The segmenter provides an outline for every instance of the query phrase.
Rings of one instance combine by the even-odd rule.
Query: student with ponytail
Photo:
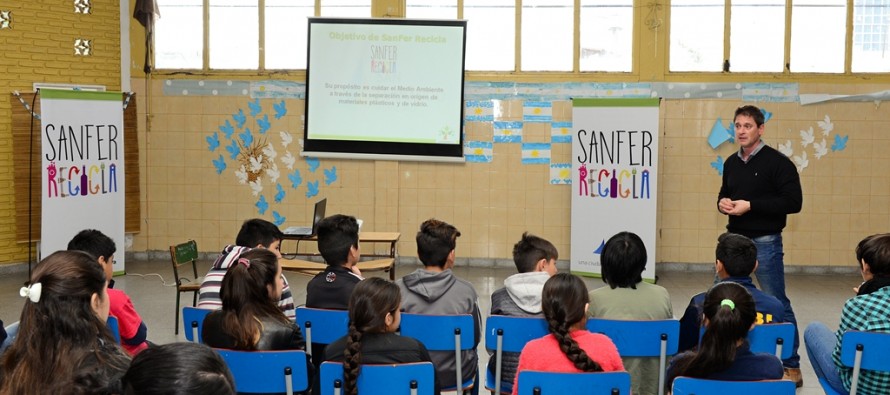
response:
[[[589,332],[586,328],[587,318],[586,314],[589,307],[589,297],[587,288],[581,279],[569,273],[558,273],[545,282],[542,293],[542,309],[549,328],[550,334],[542,338],[530,341],[521,351],[517,372],[528,370],[560,372],[600,372],[623,371],[624,367],[615,345],[609,338],[601,334]],[[517,384],[514,380],[513,395],[517,393]]]
[[[273,350],[304,349],[305,343],[298,325],[288,319],[278,305],[284,285],[277,256],[271,251],[264,249],[252,249],[241,254],[229,268],[221,283],[220,294],[223,309],[212,312],[205,318],[202,333],[204,343],[212,347],[251,351],[258,350]]]
[[[3,356],[0,381],[0,394],[116,394],[121,392],[121,380],[131,360],[115,342],[106,326],[109,309],[106,278],[102,266],[89,254],[79,251],[59,251],[48,256],[37,265],[27,285],[20,290],[20,295],[25,298],[16,339]]]
[[[400,324],[400,310],[401,300],[399,286],[384,279],[373,277],[357,283],[349,300],[349,325],[348,334],[327,346],[325,350],[325,360],[343,362],[344,368],[344,381],[343,386],[345,395],[358,395],[356,384],[361,364],[383,364],[424,362],[431,361],[428,350],[416,339],[395,334]],[[436,384],[436,394],[440,393]]]
[[[707,293],[704,301],[702,324],[707,328],[698,349],[681,353],[673,358],[667,370],[668,383],[672,383],[674,378],[681,376],[719,380],[752,381],[782,379],[784,374],[782,363],[775,355],[764,353],[751,353],[746,337],[755,324],[756,312],[755,302],[750,292],[742,285],[732,282],[722,282],[713,286]]]

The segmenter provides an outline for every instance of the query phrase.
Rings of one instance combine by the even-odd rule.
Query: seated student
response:
[[[628,232],[620,232],[609,239],[602,248],[601,259],[602,280],[609,285],[591,291],[589,312],[593,317],[620,320],[659,320],[673,318],[673,312],[668,291],[663,287],[643,281],[642,277],[647,261],[647,253],[644,243],[638,235]],[[623,357],[622,361],[625,368],[632,375],[632,394],[655,395],[658,391],[658,376],[661,368],[658,357]]]
[[[530,341],[523,349],[520,356],[517,372],[528,370],[555,372],[602,372],[623,371],[624,367],[615,345],[609,338],[601,334],[589,332],[586,328],[589,295],[583,280],[569,273],[558,273],[546,281],[542,293],[542,308],[550,333],[542,338]],[[513,395],[517,394],[518,372],[513,385]]]
[[[116,343],[106,326],[109,309],[106,278],[103,267],[89,254],[79,251],[58,251],[48,256],[37,264],[26,286],[21,288],[20,293],[25,299],[17,336],[11,347],[5,352],[0,363],[0,394],[117,394],[121,392],[120,381],[130,362],[130,357]]]
[[[325,270],[312,278],[307,285],[306,307],[345,310],[348,306],[351,294],[356,284],[362,280],[361,273],[356,265],[360,258],[358,230],[358,224],[355,217],[337,214],[323,219],[317,225],[318,250],[327,263]]]
[[[199,292],[197,307],[207,309],[219,309],[222,304],[220,297],[220,286],[228,268],[235,262],[242,253],[253,248],[260,248],[270,250],[281,260],[280,243],[284,235],[277,226],[265,220],[259,219],[251,219],[244,222],[236,238],[236,244],[226,246],[213,264],[202,282]],[[277,303],[279,307],[289,319],[293,320],[295,316],[293,296],[286,278],[282,274],[282,280],[284,284],[280,299]]]
[[[838,330],[834,334],[821,322],[813,322],[805,330],[804,337],[808,355],[817,376],[825,378],[832,388],[841,393],[849,393],[852,376],[852,368],[842,364],[840,358],[843,336],[846,331],[890,332],[890,234],[879,234],[866,237],[856,247],[856,256],[864,282],[854,290],[858,295],[846,301],[842,310]],[[868,394],[890,394],[890,373],[881,371],[861,370],[858,383],[858,392]]]
[[[277,255],[266,249],[253,249],[242,254],[229,269],[222,282],[220,290],[222,308],[207,315],[203,323],[202,335],[204,343],[212,347],[251,351],[258,350],[273,350],[304,349],[305,344],[299,326],[288,319],[278,307],[277,303],[280,299],[283,286],[280,266]]]
[[[551,276],[557,273],[556,261],[558,257],[558,252],[555,246],[547,240],[525,232],[520,240],[513,247],[512,254],[518,273],[507,277],[504,281],[504,287],[493,292],[491,296],[491,308],[490,315],[498,315],[528,317],[542,317],[541,297],[544,284]],[[502,357],[502,381],[512,383],[519,359],[519,353],[513,352],[503,352]],[[495,355],[491,351],[488,365],[488,369],[494,374],[496,359]]]
[[[753,297],[744,286],[733,282],[720,282],[712,287],[705,296],[703,307],[703,324],[707,328],[697,350],[680,353],[671,360],[667,373],[666,387],[670,388],[675,378],[681,376],[718,380],[743,381],[776,380],[783,378],[784,372],[781,361],[773,354],[751,352],[747,340],[748,333],[755,323],[756,309]]]
[[[356,383],[361,364],[389,364],[431,361],[430,354],[422,343],[413,338],[396,334],[400,324],[400,292],[398,286],[386,280],[374,277],[360,282],[355,288],[351,296],[349,306],[349,320],[350,324],[348,334],[328,345],[324,352],[324,360],[344,362],[344,394],[357,394]]]
[[[720,281],[727,281],[737,283],[745,287],[751,294],[755,301],[756,315],[755,324],[784,323],[785,309],[779,300],[755,287],[751,275],[757,268],[757,251],[756,246],[752,240],[745,236],[732,233],[724,233],[718,237],[718,244],[715,251],[716,259],[715,266],[716,274]],[[703,303],[706,294],[702,292],[692,298],[680,322],[679,352],[695,348],[699,342]],[[787,368],[793,356],[789,360],[783,361],[783,365]]]
[[[416,237],[418,257],[425,266],[396,281],[401,293],[404,312],[415,314],[438,315],[472,314],[475,322],[474,329],[474,344],[479,345],[481,319],[475,290],[470,283],[455,276],[451,269],[454,265],[456,240],[461,234],[454,226],[435,219],[431,219],[422,223]],[[454,353],[445,351],[431,351],[431,355],[442,387],[452,387],[459,384],[454,382],[456,374],[456,363]],[[477,353],[475,348],[462,352],[462,379],[466,381],[475,377],[478,369]]]
[[[177,342],[149,348],[134,358],[122,381],[125,395],[165,395],[169,394],[210,395],[235,395],[235,382],[229,369],[222,357],[206,345],[189,342]]]
[[[110,315],[118,319],[119,329],[122,346],[130,355],[134,356],[148,347],[147,339],[147,328],[128,295],[121,290],[113,289],[114,281],[112,280],[114,259],[116,248],[114,241],[100,231],[91,229],[80,231],[68,244],[67,249],[84,251],[94,256],[103,267],[108,281],[108,292],[110,303]]]

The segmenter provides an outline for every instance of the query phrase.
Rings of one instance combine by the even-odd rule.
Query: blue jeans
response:
[[[768,235],[752,238],[757,248],[757,259],[759,264],[755,274],[762,291],[777,298],[782,304],[785,310],[784,322],[789,322],[795,325],[794,341],[791,357],[783,361],[783,365],[787,368],[800,368],[798,351],[800,342],[796,319],[790,301],[786,295],[785,288],[784,265],[783,259],[784,253],[781,233]]]
[[[818,378],[823,379],[834,389],[840,393],[847,393],[849,390],[845,388],[840,378],[838,370],[832,359],[832,354],[837,343],[837,339],[836,334],[820,322],[812,322],[806,329],[804,335],[804,340],[809,359]]]

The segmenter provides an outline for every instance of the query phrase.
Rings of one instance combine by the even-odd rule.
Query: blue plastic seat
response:
[[[108,329],[112,336],[118,344],[121,344],[121,338],[119,328],[119,322],[117,318],[109,315],[106,321],[106,325]]]
[[[630,374],[626,372],[604,372],[582,373],[547,372],[526,370],[519,373],[517,384],[517,395],[565,395],[582,393],[586,395],[615,395],[630,394],[631,380]]]
[[[890,372],[890,359],[886,354],[890,347],[890,333],[858,331],[846,331],[842,337],[841,362],[846,366],[853,368],[850,394],[857,394],[859,378],[862,369],[879,371]],[[820,382],[827,395],[838,394],[820,376]]]
[[[751,352],[762,352],[771,353],[782,359],[790,358],[793,350],[794,337],[795,329],[794,324],[785,322],[787,323],[776,323],[755,325],[748,335]],[[787,344],[790,347],[783,347]]]
[[[182,310],[184,334],[187,341],[199,343],[203,343],[202,333],[204,318],[214,310],[211,310],[185,306]]]
[[[357,380],[357,386],[361,395],[432,395],[435,391],[435,371],[431,362],[419,362],[415,363],[374,365],[362,365]],[[321,366],[320,379],[320,395],[338,395],[342,393],[343,371],[343,363],[335,362],[323,362]]]
[[[458,315],[431,315],[411,314],[403,313],[401,317],[401,335],[412,337],[424,344],[428,351],[449,351],[455,353],[456,369],[456,383],[460,384],[458,393],[475,388],[475,379],[462,381],[462,371],[463,363],[460,351],[475,350],[476,345],[475,336],[475,325],[472,314]],[[455,391],[451,388],[442,388],[441,391]],[[473,369],[478,373],[478,365]]]
[[[745,395],[758,394],[781,395],[794,395],[796,388],[794,382],[787,380],[741,381],[710,380],[686,377],[679,377],[674,380],[672,391],[672,395],[709,395],[713,394],[726,395]]]
[[[348,311],[342,310],[321,309],[302,307],[296,308],[296,320],[304,336],[307,345],[316,344],[329,344],[346,335],[348,331],[348,321],[349,323]],[[307,354],[312,356],[311,346],[307,346]]]
[[[617,320],[592,318],[587,321],[587,328],[592,332],[601,333],[609,337],[616,346],[620,357],[659,357],[659,365],[658,394],[664,394],[665,382],[665,373],[667,357],[677,353],[679,341],[679,321],[675,319],[657,320]]]
[[[307,356],[303,350],[253,351],[240,351],[225,349],[214,349],[222,356],[232,373],[237,393],[285,393],[290,395],[295,392],[306,391],[309,387]]]
[[[486,389],[490,391],[497,391],[507,394],[512,393],[513,382],[502,380],[502,352],[509,352],[519,353],[529,341],[546,336],[549,332],[547,322],[543,318],[527,317],[515,317],[494,315],[486,319],[484,340],[486,350],[495,353],[496,362],[494,374],[486,368]],[[501,383],[499,388],[496,383]]]

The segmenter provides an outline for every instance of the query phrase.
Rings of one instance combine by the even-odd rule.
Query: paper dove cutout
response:
[[[781,142],[779,145],[778,151],[790,158],[793,154],[793,151],[792,144],[791,140],[786,140],[786,143],[782,144]]]
[[[801,130],[800,133],[801,139],[801,143],[803,147],[806,147],[813,143],[815,139],[814,134],[813,127],[811,127],[807,130]]]
[[[265,200],[265,196],[261,195],[259,199],[255,204],[257,208],[260,215],[264,214],[267,210],[269,206],[268,202]]]
[[[792,159],[795,164],[797,168],[799,173],[808,166],[807,152],[803,151],[800,156],[794,156]]]
[[[271,183],[277,183],[278,180],[280,176],[280,172],[276,164],[273,163],[272,167],[271,168],[266,170],[266,174],[268,177]]]
[[[302,183],[303,182],[299,169],[297,169],[292,173],[287,176],[288,178],[291,182],[291,187],[294,189],[298,188]]]
[[[850,135],[842,136],[838,135],[840,134],[835,134],[834,142],[832,145],[831,150],[834,151],[841,151],[845,149],[849,136]]]
[[[275,203],[279,203],[283,200],[286,195],[286,191],[284,189],[281,184],[276,184],[276,194],[274,198]]]
[[[285,149],[293,140],[293,137],[289,132],[285,131],[280,131],[279,133],[282,141],[282,145]]]
[[[829,115],[825,114],[824,121],[817,121],[817,123],[820,128],[821,129],[824,136],[828,136],[833,130],[834,126],[830,119]]]
[[[222,155],[219,155],[218,159],[213,159],[212,162],[216,170],[217,174],[221,174],[226,168],[226,164],[224,159]]]
[[[271,161],[275,161],[273,160],[277,157],[277,153],[274,148],[273,144],[267,144],[263,149],[263,155],[269,159]]]
[[[261,191],[262,193],[263,187],[259,179],[256,179],[258,180],[248,182],[248,184],[252,190],[253,196],[258,196]]]
[[[238,179],[240,184],[246,184],[248,179],[248,176],[245,165],[241,165],[239,169],[235,173],[235,174]]]
[[[287,150],[285,154],[281,159],[283,163],[284,163],[288,170],[293,170],[296,160],[296,158],[288,151]]]
[[[307,198],[311,198],[319,194],[319,181],[313,181],[315,182],[311,182],[307,183],[307,189],[306,194],[305,194]]]
[[[215,132],[210,136],[205,137],[206,140],[208,144],[208,148],[210,152],[214,152],[220,145],[220,143],[219,136],[217,132]]]
[[[823,138],[820,143],[814,143],[814,155],[816,159],[821,159],[821,157],[828,153],[827,141]]]
[[[281,226],[286,220],[286,218],[276,211],[273,211],[273,223],[277,226]]]
[[[275,119],[279,119],[286,115],[287,114],[287,110],[284,99],[283,101],[282,99],[279,103],[275,103],[273,104],[273,108],[275,112],[275,116],[274,114]]]
[[[722,157],[718,155],[715,161],[711,162],[710,165],[712,167],[717,171],[718,175],[722,175],[723,173],[724,161]]]
[[[249,158],[250,164],[250,171],[253,173],[257,173],[262,170],[263,164],[263,156],[261,155],[256,156],[258,157],[251,157]]]

